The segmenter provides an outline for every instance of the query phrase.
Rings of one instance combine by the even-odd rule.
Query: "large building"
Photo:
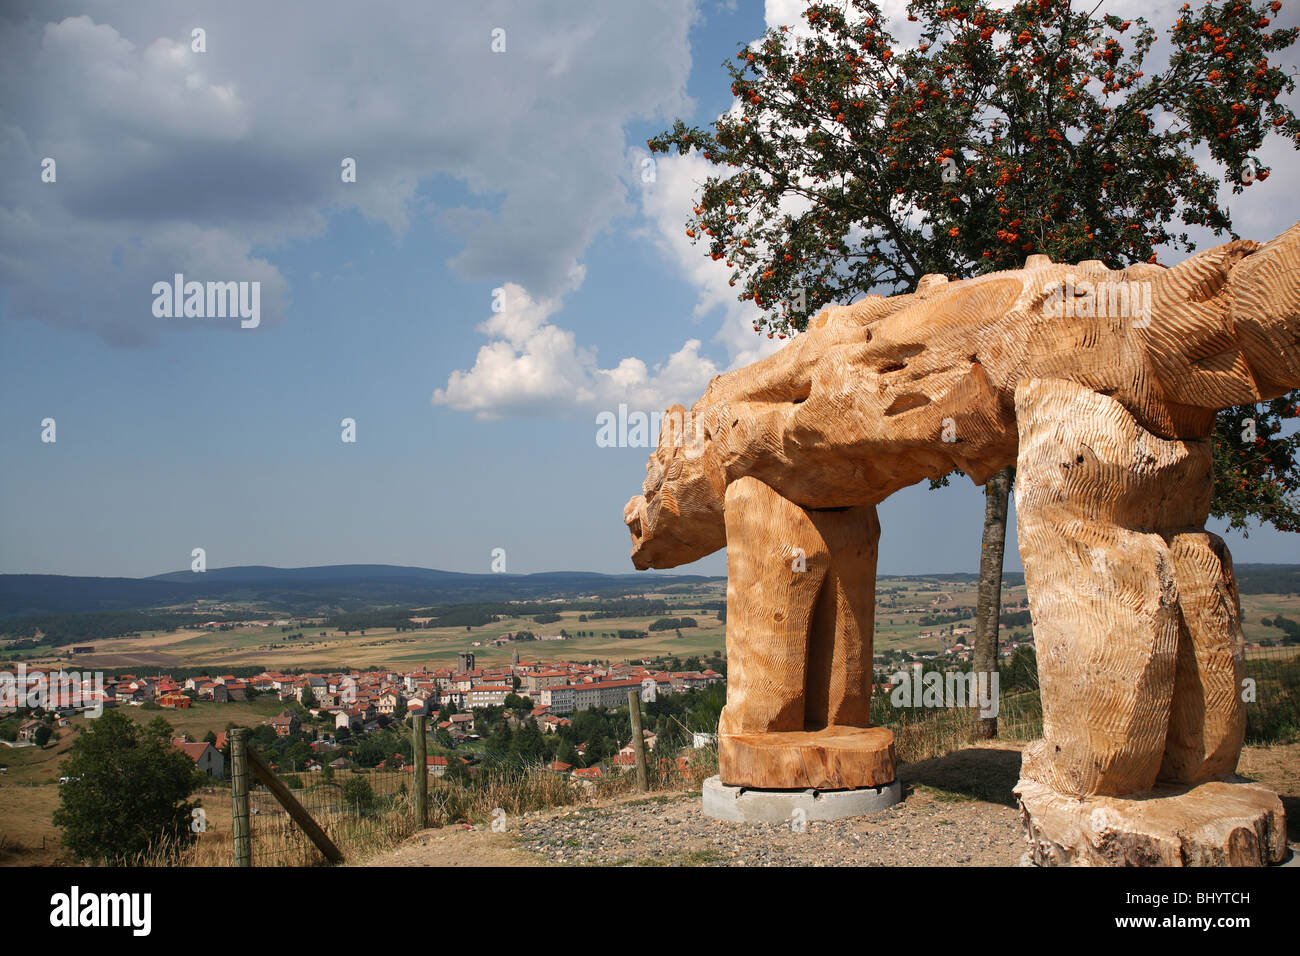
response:
[[[593,707],[604,708],[615,708],[627,705],[627,689],[632,688],[639,690],[642,682],[638,679],[573,684],[547,688],[541,690],[540,703],[549,707],[554,714],[567,714]]]
[[[492,684],[477,684],[471,687],[465,694],[465,703],[468,708],[497,706],[503,705],[507,696],[514,692],[513,686],[509,684],[490,683]]]
[[[530,695],[537,695],[546,689],[565,685],[570,682],[571,676],[567,671],[557,670],[550,670],[526,674],[524,678],[524,685]]]

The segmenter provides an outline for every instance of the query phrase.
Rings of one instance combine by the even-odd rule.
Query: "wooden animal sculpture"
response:
[[[1270,399],[1300,386],[1300,223],[1269,243],[1233,240],[1169,268],[1143,264],[1114,272],[1095,260],[1066,265],[1031,255],[1024,268],[953,282],[927,275],[913,293],[825,309],[780,353],[714,379],[693,409],[670,408],[642,490],[624,509],[637,568],[672,567],[728,547],[728,699],[719,728],[722,783],[768,788],[877,786],[893,777],[892,737],[868,727],[878,503],[897,489],[960,469],[978,483],[1014,463],[1019,544],[1032,614],[1044,711],[1044,736],[1024,754],[1020,794],[1028,816],[1051,817],[1054,799],[1124,798],[1168,784],[1191,788],[1232,774],[1244,738],[1240,613],[1230,557],[1221,539],[1204,531],[1212,490],[1210,438],[1218,409]],[[1035,837],[1038,856],[1105,862],[1107,834],[1057,821],[1054,833]],[[1247,818],[1266,802],[1247,858],[1265,860],[1286,851],[1280,804],[1269,794],[1248,799]],[[1181,844],[1143,833],[1121,853],[1165,861]]]

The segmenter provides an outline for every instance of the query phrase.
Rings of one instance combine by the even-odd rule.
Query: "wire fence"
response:
[[[417,811],[416,767],[408,765],[282,773],[269,768],[250,747],[245,753],[246,802],[237,798],[233,779],[213,784],[198,793],[205,825],[196,842],[182,847],[163,847],[141,862],[147,865],[220,866],[240,865],[286,867],[322,865],[340,857],[347,861],[362,861],[398,844],[423,826],[438,827],[455,824],[492,825],[499,817],[588,802],[638,789],[635,761],[624,755],[587,769],[508,756],[472,755],[468,761],[448,760],[426,772],[426,807],[422,822]],[[718,770],[715,745],[697,749],[647,754],[646,791],[660,791],[695,787]],[[272,776],[273,787],[247,771],[258,763]],[[247,832],[246,844],[236,833]],[[241,846],[248,846],[241,862]]]
[[[554,807],[571,805],[631,792],[637,788],[635,766],[631,761],[613,761],[591,768],[555,769],[554,765],[515,758],[486,758],[454,778],[431,777],[429,784],[428,811],[430,827],[457,823],[488,824],[499,811],[511,816]],[[647,791],[677,790],[697,786],[717,771],[716,745],[669,754],[650,751],[647,755]]]
[[[427,774],[427,804],[424,825],[489,824],[501,813],[512,816],[631,792],[637,788],[634,761],[625,754],[586,770],[521,759],[474,755],[468,763]],[[348,859],[361,859],[401,842],[420,827],[415,808],[415,767],[386,767],[276,774],[279,782]],[[1300,646],[1249,646],[1244,648],[1242,697],[1247,719],[1247,743],[1266,745],[1300,739]],[[871,722],[894,731],[899,762],[911,763],[943,755],[974,743],[976,710],[969,707],[894,707],[886,691],[873,694]],[[253,778],[248,787],[250,863],[256,866],[311,866],[327,862],[323,854],[270,788]],[[236,861],[230,782],[209,787],[199,794],[210,827],[180,861],[184,865],[230,865]],[[666,791],[696,787],[717,771],[716,743],[703,748],[647,754],[647,790]],[[1041,697],[1036,686],[1017,686],[998,696],[998,739],[1023,743],[1043,736]]]
[[[1246,744],[1266,745],[1300,740],[1300,645],[1257,646],[1243,646],[1243,683],[1239,690],[1246,718]],[[976,741],[974,711],[968,707],[894,707],[887,690],[877,690],[872,699],[871,723],[890,728],[895,734],[898,759],[905,763],[936,757]],[[997,738],[1004,741],[1025,742],[1043,737],[1042,704],[1038,686],[1017,687],[998,695]]]
[[[1246,683],[1242,690],[1247,716],[1247,742],[1268,744],[1290,742],[1300,737],[1300,645],[1276,645],[1272,646],[1249,646],[1245,649],[1244,664]]]
[[[328,780],[320,772],[280,775],[280,781],[347,857],[351,847],[379,848],[399,841],[415,830],[414,811],[410,794],[411,774],[393,770],[357,768],[335,771]],[[249,802],[252,866],[306,866],[326,863],[323,855],[267,786],[257,783],[249,786]]]

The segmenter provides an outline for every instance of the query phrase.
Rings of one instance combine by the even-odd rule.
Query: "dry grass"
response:
[[[922,712],[915,717],[908,711],[896,711],[894,719],[883,722],[895,733],[896,754],[900,764],[909,764],[942,756],[982,741],[974,736],[975,712],[967,709],[950,708]],[[1041,703],[1036,692],[1005,696],[1002,700],[998,717],[998,739],[1005,741],[1030,741],[1042,735]]]
[[[37,865],[41,863],[40,857],[45,855],[45,851],[34,846],[29,846],[5,833],[0,833],[0,865]]]
[[[387,850],[399,844],[417,830],[412,809],[406,794],[398,794],[385,812],[362,817],[343,811],[318,812],[311,815],[325,831],[346,860]],[[300,867],[326,865],[326,859],[303,832],[283,811],[274,813],[262,812],[252,818],[252,865],[262,867]],[[163,840],[131,861],[130,865],[148,867],[234,866],[234,843],[228,812],[215,826],[210,814],[208,831],[183,847]]]
[[[0,866],[53,865],[67,861],[61,842],[61,831],[53,826],[51,816],[59,801],[57,784],[31,785],[15,785],[6,781],[0,788]]]
[[[594,780],[573,779],[536,765],[486,770],[470,785],[436,779],[430,781],[429,800],[430,825],[436,827],[456,823],[489,824],[497,808],[513,815],[550,808],[590,802],[632,792],[636,789],[636,774],[630,770],[608,772]],[[651,758],[647,782],[649,791],[669,791],[698,788],[706,778],[717,772],[717,748],[709,747],[692,751],[684,768],[658,764]]]
[[[635,791],[635,773],[613,772],[591,781],[574,780],[536,765],[525,766],[484,768],[468,783],[430,777],[428,795],[428,825],[436,828],[461,823],[489,825],[498,808],[511,815],[596,801]],[[346,862],[359,862],[390,850],[417,831],[411,796],[404,787],[381,793],[383,808],[362,817],[335,802],[323,807],[318,796],[325,788],[294,792],[339,849]],[[228,790],[216,788],[204,793],[207,831],[186,846],[160,843],[130,862],[136,866],[231,866],[235,860]],[[291,867],[324,865],[324,857],[267,793],[259,791],[250,794],[250,804],[259,811],[252,816],[252,865]],[[708,748],[692,751],[686,767],[669,771],[652,769],[647,780],[651,791],[697,789],[705,778],[717,772],[716,750]]]

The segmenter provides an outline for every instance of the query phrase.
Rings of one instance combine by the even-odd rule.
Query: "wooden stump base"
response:
[[[1278,795],[1259,784],[1238,779],[1203,783],[1194,787],[1162,787],[1130,797],[1093,796],[1081,798],[1058,794],[1037,782],[1022,778],[1015,788],[1030,846],[1030,858],[1035,865],[1118,866],[1263,866],[1282,861],[1287,854],[1285,813]]]
[[[722,784],[766,790],[835,790],[881,787],[893,782],[896,775],[893,733],[886,728],[834,726],[821,730],[719,735],[719,774]]]

